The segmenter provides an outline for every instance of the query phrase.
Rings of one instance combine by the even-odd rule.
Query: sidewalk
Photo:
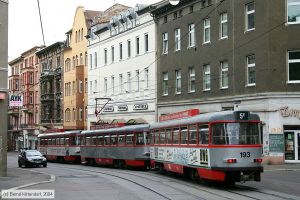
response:
[[[297,163],[284,163],[286,164],[275,165],[271,165],[265,164],[263,165],[264,169],[264,171],[272,171],[281,170],[279,171],[284,170],[300,170],[300,162],[299,164]]]
[[[35,168],[25,168],[27,169],[19,168],[12,168],[8,167],[7,174],[7,176],[5,177],[0,177],[0,191],[3,189],[8,189],[24,185],[32,183],[40,182],[44,181],[48,181],[50,178],[50,176],[48,175],[32,171]]]

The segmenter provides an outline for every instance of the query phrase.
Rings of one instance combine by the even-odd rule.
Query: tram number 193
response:
[[[241,159],[242,158],[249,158],[251,156],[250,152],[240,152]]]

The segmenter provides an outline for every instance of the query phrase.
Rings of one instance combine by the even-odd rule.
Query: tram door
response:
[[[287,131],[289,132],[285,132],[285,161],[288,162],[292,161],[293,162],[300,162],[300,131]]]

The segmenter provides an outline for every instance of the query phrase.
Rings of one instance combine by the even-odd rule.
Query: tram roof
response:
[[[79,130],[70,130],[72,131],[59,132],[47,133],[39,134],[38,137],[40,138],[52,136],[64,136],[74,134],[80,134],[81,131]]]
[[[81,134],[92,134],[99,133],[103,134],[108,133],[117,133],[126,132],[133,131],[131,132],[142,131],[147,131],[149,128],[149,124],[143,124],[139,125],[134,125],[126,126],[115,128],[104,129],[90,130],[82,131]]]
[[[239,111],[221,111],[219,112],[207,113],[187,118],[185,118],[174,120],[165,121],[161,122],[157,122],[150,125],[150,129],[154,129],[164,127],[170,127],[183,125],[188,124],[204,123],[220,121],[237,121],[236,118],[235,113]],[[251,120],[259,121],[260,120],[258,115],[249,112],[248,121]],[[243,112],[248,112],[246,111],[245,111]]]

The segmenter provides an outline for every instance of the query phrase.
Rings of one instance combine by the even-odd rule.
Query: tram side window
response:
[[[81,139],[81,145],[85,145],[86,143],[86,139],[83,135]]]
[[[66,137],[65,139],[65,143],[68,147],[69,143],[69,137]]]
[[[126,145],[130,145],[133,144],[133,139],[134,135],[132,134],[127,134],[126,137]]]
[[[65,143],[65,139],[64,138],[60,138],[60,145],[64,145]]]
[[[190,125],[189,128],[189,144],[196,144],[197,142],[197,126],[195,125]]]
[[[52,141],[52,145],[56,145],[56,139],[53,138]]]
[[[104,138],[104,145],[110,145],[110,135],[105,135]]]
[[[155,136],[153,131],[151,131],[150,136],[149,140],[150,138],[150,143],[152,146],[155,142]]]
[[[98,140],[98,144],[99,146],[103,146],[104,142],[103,136],[99,135],[97,136]]]
[[[70,145],[76,145],[76,143],[75,136],[70,136]]]
[[[165,144],[165,129],[160,129],[160,144]]]
[[[166,129],[166,143],[168,144],[172,144],[172,134],[171,129]]]
[[[155,144],[159,144],[159,130],[155,130],[154,134],[155,140]]]
[[[51,145],[52,145],[52,140],[50,139],[46,139],[46,144]]]
[[[144,143],[144,134],[142,133],[136,133],[136,145],[143,145]]]
[[[117,136],[115,135],[111,135],[111,145],[117,145]]]
[[[85,141],[86,139],[86,145],[91,145],[91,138],[90,137],[86,137]]]
[[[120,145],[124,145],[125,143],[125,135],[119,135],[118,138],[118,144]]]
[[[187,139],[188,136],[187,131],[187,127],[181,127],[181,144],[187,144],[188,138]]]
[[[208,144],[209,140],[209,130],[208,125],[199,125],[199,144]]]
[[[96,136],[92,136],[94,137],[91,137],[91,145],[96,145]]]
[[[214,124],[212,127],[212,143],[215,144],[226,144],[226,135],[224,127],[224,124],[222,123],[220,124]]]
[[[173,128],[173,143],[175,144],[179,144],[179,128]]]

